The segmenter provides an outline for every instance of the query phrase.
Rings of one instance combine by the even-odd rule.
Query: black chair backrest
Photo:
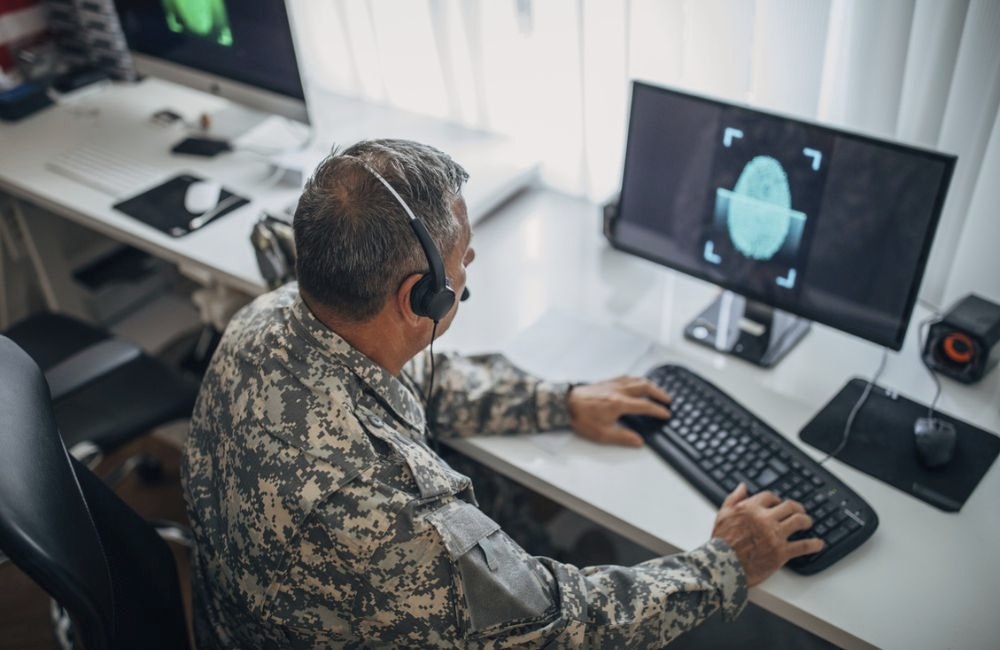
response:
[[[170,549],[150,525],[113,493],[100,479],[69,456],[55,425],[47,383],[35,362],[9,339],[0,335],[0,549],[68,612],[85,648],[188,648],[187,633],[174,560]]]

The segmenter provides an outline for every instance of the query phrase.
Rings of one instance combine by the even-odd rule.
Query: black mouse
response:
[[[915,441],[918,454],[921,462],[925,467],[932,468],[941,466],[949,462],[953,457],[957,435],[954,425],[949,422],[936,418],[921,417],[916,420],[914,427]]]

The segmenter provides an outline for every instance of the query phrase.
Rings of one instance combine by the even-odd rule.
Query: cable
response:
[[[217,205],[205,212],[192,218],[188,223],[188,231],[191,232],[200,228],[208,223],[233,205],[244,199],[244,197],[234,194],[220,201]],[[259,192],[269,189],[278,183],[283,175],[285,170],[277,166],[274,172],[260,183],[255,189]]]
[[[425,401],[428,409],[430,407],[435,375],[435,361],[433,351],[434,340],[436,337],[436,332],[438,325],[438,321],[433,321],[432,336],[430,344],[430,358],[431,370],[426,397]]]
[[[430,407],[435,376],[435,361],[433,347],[438,325],[438,320],[433,321],[432,335],[429,348],[431,370],[426,396],[425,416]],[[425,424],[428,434],[428,439],[435,454],[440,455],[437,438],[433,433],[430,424],[425,420]]]
[[[935,394],[928,408],[928,418],[933,418],[936,405],[940,397],[942,390],[942,386],[937,376],[929,366],[921,351],[923,350],[925,335],[925,328],[940,317],[940,314],[936,312],[931,316],[921,322],[918,329],[918,354],[920,354],[921,361],[934,383],[935,387]]]
[[[862,394],[852,409],[846,421],[841,441],[838,446],[819,462],[821,466],[830,459],[840,453],[846,446],[854,420],[869,396],[872,389],[884,370],[886,364],[888,353],[888,348],[883,348],[880,364],[872,377],[868,382]]]
[[[937,305],[936,305],[925,299],[918,297],[916,302],[922,305],[930,310],[936,314],[940,314],[941,308]]]

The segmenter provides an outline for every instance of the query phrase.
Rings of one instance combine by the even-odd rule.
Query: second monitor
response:
[[[124,35],[139,71],[230,99],[238,104],[266,114],[277,114],[300,122],[309,123],[305,95],[296,55],[294,31],[286,2],[281,0],[116,0],[115,4]],[[242,133],[263,117],[233,110],[226,118],[239,124],[228,125],[227,131]]]
[[[621,197],[612,243],[617,247],[718,285],[727,291],[686,329],[687,336],[765,366],[774,364],[807,330],[809,321],[816,321],[896,350],[901,348],[954,166],[956,157],[638,82],[634,83]]]

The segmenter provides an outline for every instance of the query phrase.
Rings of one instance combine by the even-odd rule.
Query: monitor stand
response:
[[[809,330],[811,322],[805,319],[756,301],[749,300],[730,291],[723,291],[704,311],[685,327],[684,334],[689,339],[764,367],[771,367],[784,356]]]
[[[281,170],[276,182],[301,189],[308,174],[322,158],[323,152],[309,150],[315,134],[311,126],[287,117],[260,111],[234,103],[230,103],[225,107],[210,114],[211,126],[205,135],[228,141],[234,149],[255,152],[267,158],[276,173]]]

